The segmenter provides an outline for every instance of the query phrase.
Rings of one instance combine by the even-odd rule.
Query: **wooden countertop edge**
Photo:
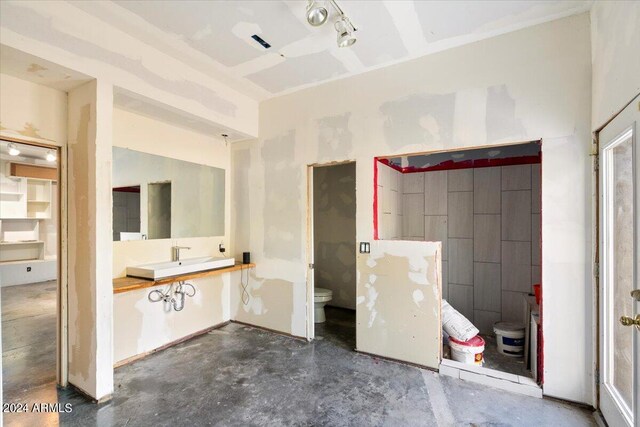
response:
[[[113,290],[114,294],[122,293],[135,290],[147,288],[155,286],[168,284],[179,281],[193,280],[200,278],[208,277],[231,272],[255,267],[254,263],[248,264],[237,264],[233,266],[218,269],[202,271],[183,275],[169,277],[157,280],[146,279],[133,277],[125,277],[113,279]]]

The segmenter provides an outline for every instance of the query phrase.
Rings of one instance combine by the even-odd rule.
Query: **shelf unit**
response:
[[[29,260],[44,260],[44,241],[16,241],[6,242],[0,242],[0,263]]]
[[[12,176],[10,172],[10,164],[6,164],[6,173],[0,173],[0,263],[7,263],[31,260],[45,260],[45,242],[40,239],[40,221],[51,218],[52,200],[52,181],[47,179],[17,176]]]

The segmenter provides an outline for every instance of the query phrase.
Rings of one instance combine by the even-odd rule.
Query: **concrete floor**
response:
[[[88,402],[71,389],[51,393],[51,385],[37,387],[21,396],[27,401],[56,401],[73,404],[73,413],[51,414],[37,419],[5,414],[5,425],[27,424],[83,426],[234,425],[414,425],[443,426],[460,425],[541,426],[552,425],[575,426],[594,425],[590,412],[581,408],[551,400],[530,398],[442,376],[430,371],[382,360],[354,352],[355,338],[355,317],[352,311],[328,308],[327,323],[316,326],[316,341],[310,343],[234,323],[115,370],[115,394],[110,402],[99,405]],[[3,291],[3,309],[6,296]]]
[[[13,400],[17,401],[29,390],[55,381],[56,373],[56,280],[42,283],[6,287],[2,287],[2,348],[3,390],[5,401]]]

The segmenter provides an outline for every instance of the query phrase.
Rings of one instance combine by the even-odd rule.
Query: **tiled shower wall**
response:
[[[400,204],[392,205],[400,215],[383,214],[379,229],[394,229],[393,221],[384,220],[398,219],[401,224],[401,240],[443,241],[443,297],[471,321],[484,333],[491,333],[493,323],[502,320],[524,323],[524,309],[523,296],[532,292],[532,284],[540,283],[541,274],[540,215],[540,164],[524,165],[400,174],[400,182],[396,186],[402,193]],[[380,233],[380,238],[397,238],[391,233]]]
[[[378,162],[377,196],[378,204],[378,238],[384,240],[399,240],[402,236],[402,205],[403,199],[402,188],[403,174],[395,169]]]

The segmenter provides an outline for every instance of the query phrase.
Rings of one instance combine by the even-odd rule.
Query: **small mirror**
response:
[[[217,168],[117,147],[113,147],[113,241],[218,236],[224,235],[225,225],[225,169]]]

